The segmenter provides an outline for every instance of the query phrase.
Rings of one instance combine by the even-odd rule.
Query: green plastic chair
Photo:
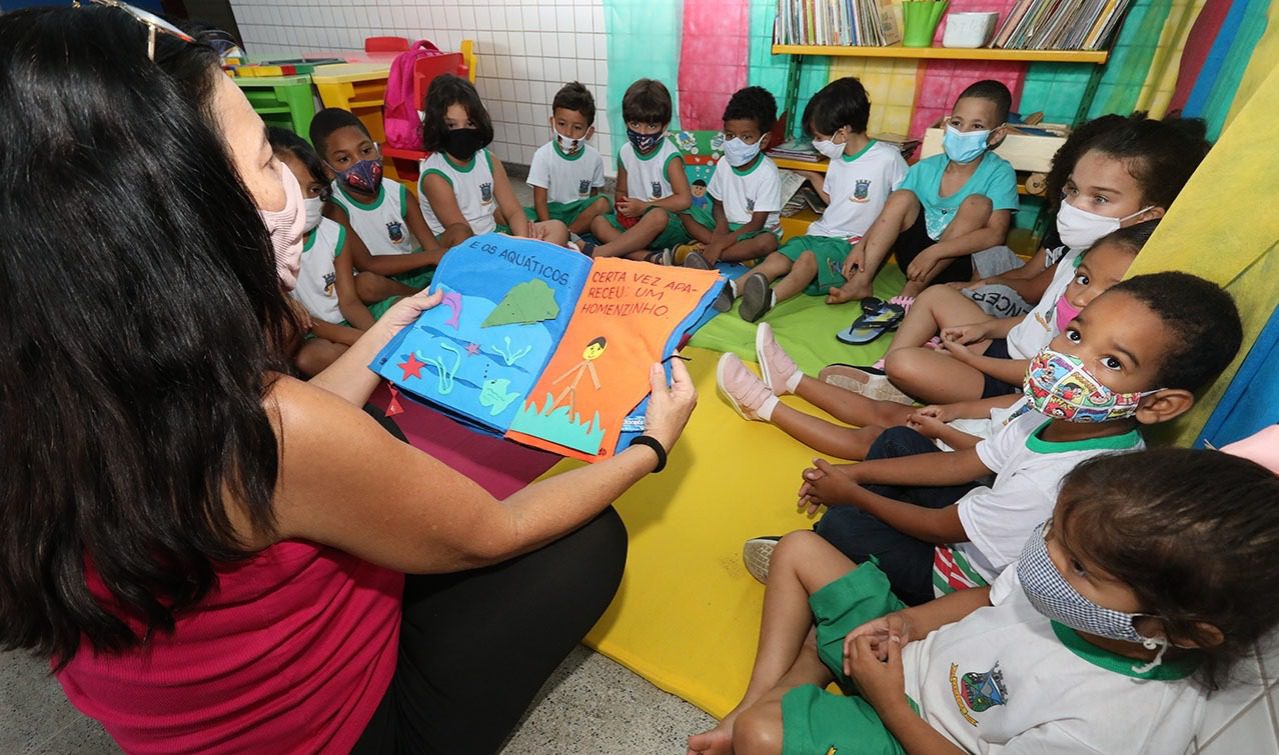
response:
[[[232,79],[243,91],[254,110],[260,115],[267,125],[286,128],[309,141],[309,127],[315,115],[315,104],[310,76],[305,75],[272,77],[248,77]]]

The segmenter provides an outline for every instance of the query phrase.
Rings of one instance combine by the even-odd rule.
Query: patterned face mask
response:
[[[1081,423],[1098,423],[1131,417],[1137,412],[1142,398],[1159,390],[1130,393],[1119,393],[1102,384],[1084,365],[1079,358],[1046,348],[1031,360],[1023,385],[1023,391],[1031,408],[1052,418]]]
[[[626,131],[627,137],[633,146],[635,150],[641,153],[646,153],[655,147],[659,141],[664,136],[662,132],[647,134],[641,133],[628,127]]]
[[[1144,672],[1159,664],[1168,643],[1164,637],[1148,637],[1137,631],[1134,621],[1145,614],[1120,612],[1097,604],[1082,595],[1070,584],[1053,563],[1045,537],[1052,520],[1036,529],[1025,545],[1016,566],[1018,580],[1027,599],[1041,615],[1078,631],[1100,637],[1140,644],[1148,650],[1159,648],[1160,652],[1151,664],[1146,664],[1137,670]]]
[[[367,194],[377,194],[383,178],[383,167],[380,158],[363,160],[341,171],[336,171],[336,179],[348,188]]]

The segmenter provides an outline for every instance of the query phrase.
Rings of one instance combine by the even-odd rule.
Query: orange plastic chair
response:
[[[381,36],[377,37],[369,37],[365,39],[365,53],[387,53],[408,51],[410,42],[407,38],[395,36]]]

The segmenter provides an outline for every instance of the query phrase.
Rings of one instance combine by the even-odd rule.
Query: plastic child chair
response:
[[[901,3],[903,14],[903,37],[902,46],[907,47],[930,47],[939,22],[948,5],[948,0],[905,0]]]
[[[379,53],[402,52],[409,49],[409,41],[407,38],[395,36],[379,36],[365,38],[365,53]]]

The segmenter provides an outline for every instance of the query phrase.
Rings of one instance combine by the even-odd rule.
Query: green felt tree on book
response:
[[[560,313],[552,290],[543,280],[535,279],[513,286],[482,323],[480,327],[489,327],[509,324],[538,322],[555,318]]]

